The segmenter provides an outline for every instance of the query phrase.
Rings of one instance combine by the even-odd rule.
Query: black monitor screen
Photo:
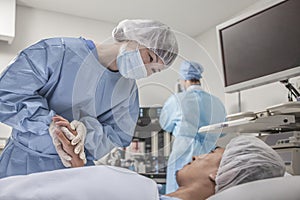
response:
[[[272,74],[278,72],[300,66],[300,0],[287,0],[265,10],[259,12],[253,15],[219,30],[221,50],[225,82],[225,87],[235,84]]]

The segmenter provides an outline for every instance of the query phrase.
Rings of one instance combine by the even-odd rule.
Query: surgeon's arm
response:
[[[115,147],[125,147],[129,145],[132,139],[136,125],[139,110],[138,93],[137,89],[131,94],[128,100],[112,108],[111,114],[107,116],[107,119],[104,123],[103,120],[100,124],[100,118],[86,117],[81,118],[80,121],[84,123],[87,129],[86,141],[85,142],[85,147],[87,151],[87,156],[91,155],[94,157],[91,159],[98,159],[102,157],[111,151]]]
[[[54,111],[49,109],[48,103],[46,98],[39,94],[39,92],[44,86],[53,73],[54,72],[48,68],[53,68],[61,65],[63,54],[63,50],[62,46],[49,47],[40,42],[22,51],[14,61],[3,73],[0,79],[0,121],[22,132],[31,132],[40,135],[48,133],[48,127],[55,113]]]

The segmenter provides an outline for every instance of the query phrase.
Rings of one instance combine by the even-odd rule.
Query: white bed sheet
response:
[[[52,171],[48,172],[36,173],[28,175],[16,176],[8,177],[0,180],[0,199],[3,200],[36,200],[54,199],[58,200],[62,199],[67,200],[92,200],[96,199],[111,200],[121,200],[125,199],[136,200],[158,200],[159,196],[158,192],[157,185],[153,180],[142,176],[132,171],[126,169],[109,166],[94,166],[88,167],[76,168]]]

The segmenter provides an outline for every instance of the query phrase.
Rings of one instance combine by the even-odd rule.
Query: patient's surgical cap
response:
[[[202,72],[204,71],[203,67],[199,63],[191,61],[183,61],[180,67],[180,79],[187,80],[191,80],[195,79],[200,80],[198,79],[202,78]]]
[[[176,38],[174,32],[166,25],[160,22],[151,20],[123,20],[116,26],[112,32],[112,36],[115,40],[119,42],[126,41],[130,40],[135,41],[153,51],[156,55],[160,57],[166,66],[170,66],[173,62],[177,56],[178,52],[178,46]]]
[[[266,144],[261,140],[253,136],[240,136],[231,140],[226,147],[220,163],[216,178],[215,193],[219,192],[236,185],[257,180],[283,176],[285,172],[285,166],[281,158],[271,147]]]

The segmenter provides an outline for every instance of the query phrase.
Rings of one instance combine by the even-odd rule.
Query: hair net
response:
[[[257,180],[283,176],[285,172],[285,166],[281,158],[271,147],[266,144],[261,140],[253,136],[238,136],[240,137],[233,138],[226,147],[220,163],[216,178],[216,185],[215,189],[216,193],[236,185]]]
[[[116,41],[120,42],[124,41],[131,40],[135,41],[144,46],[150,49],[160,57],[166,66],[170,66],[173,62],[177,56],[178,52],[178,46],[177,41],[175,35],[168,26],[160,22],[151,20],[123,20],[116,26],[112,32],[112,36]]]
[[[180,78],[186,80],[190,80],[195,79],[200,80],[198,79],[202,78],[202,72],[204,71],[203,67],[199,63],[191,61],[183,61],[180,67]]]

